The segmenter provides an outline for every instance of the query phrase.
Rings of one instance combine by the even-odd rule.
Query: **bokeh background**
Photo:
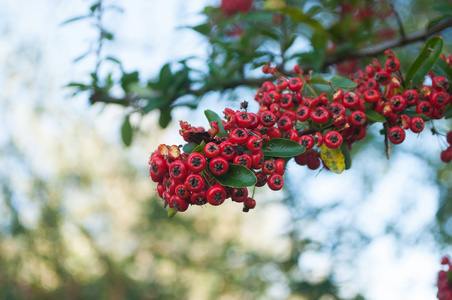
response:
[[[140,126],[130,147],[123,147],[119,128],[126,113],[124,108],[100,104],[90,105],[87,94],[80,93],[74,96],[67,83],[87,79],[96,62],[94,57],[73,61],[91,47],[98,32],[91,22],[61,23],[89,11],[90,2],[78,0],[0,0],[0,299],[366,299],[434,299],[436,294],[435,282],[441,256],[452,251],[452,169],[438,159],[444,144],[427,130],[420,135],[408,134],[405,143],[394,148],[390,161],[385,159],[383,139],[378,135],[378,128],[371,128],[370,135],[354,151],[353,168],[340,175],[314,171],[289,163],[286,190],[278,192],[262,189],[256,193],[257,208],[245,215],[240,206],[229,201],[220,207],[193,207],[169,220],[156,195],[155,185],[148,176],[148,157],[159,143],[181,144],[176,121],[163,130],[157,125],[158,113],[152,112],[142,119],[132,116],[131,123]],[[121,1],[110,1],[123,9],[105,15],[105,24],[115,35],[115,40],[104,45],[104,51],[121,60],[124,70],[139,70],[144,77],[156,76],[164,63],[192,56],[201,57],[194,64],[202,67],[208,52],[208,42],[199,34],[184,27],[202,23],[205,17],[200,13],[206,5],[219,5],[208,0],[141,0]],[[173,110],[173,119],[207,127],[203,109],[212,109],[220,115],[224,106],[238,107],[240,101],[253,99],[254,89],[239,88],[229,93],[209,93],[202,98],[196,111],[181,106]],[[450,122],[437,122],[435,127],[444,133],[451,128]],[[404,0],[395,3],[403,7]]]

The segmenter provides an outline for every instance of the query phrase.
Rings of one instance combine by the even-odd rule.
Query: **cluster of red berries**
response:
[[[179,211],[185,211],[189,205],[222,204],[229,196],[233,201],[243,203],[245,212],[255,207],[256,201],[249,195],[247,187],[236,188],[220,184],[218,176],[227,176],[230,165],[241,165],[252,171],[257,180],[255,186],[260,187],[266,185],[273,190],[280,190],[284,185],[283,175],[286,161],[279,157],[264,156],[263,145],[273,139],[284,139],[293,141],[303,146],[307,151],[294,157],[298,165],[306,165],[311,169],[317,169],[322,165],[328,169],[320,154],[323,148],[336,149],[343,145],[350,149],[355,142],[365,138],[368,126],[376,121],[385,122],[385,133],[389,141],[397,145],[404,141],[407,129],[419,134],[425,127],[424,120],[443,118],[451,98],[448,80],[443,76],[431,76],[432,84],[406,89],[403,77],[399,71],[400,63],[392,51],[388,50],[384,69],[376,59],[350,78],[356,82],[356,87],[345,91],[341,88],[334,90],[332,96],[328,97],[326,93],[316,95],[311,83],[311,77],[304,74],[298,65],[293,69],[298,77],[288,78],[279,73],[276,67],[266,64],[263,68],[263,73],[271,73],[278,77],[277,82],[265,81],[256,93],[255,98],[259,105],[259,111],[255,113],[247,112],[247,101],[243,102],[240,110],[224,109],[224,120],[210,122],[210,129],[192,126],[186,122],[180,122],[180,134],[186,142],[197,144],[196,150],[181,154],[180,146],[160,145],[149,160],[151,179],[158,183],[157,190],[165,204]],[[452,151],[450,147],[441,154],[442,161],[450,161]],[[315,96],[303,95],[303,86]],[[448,133],[447,140],[451,143],[452,133]]]
[[[220,7],[223,12],[227,15],[231,15],[236,13],[239,12],[245,12],[249,11],[253,3],[253,0],[222,0],[221,3]]]
[[[442,259],[441,264],[447,266],[447,270],[441,270],[438,274],[437,281],[437,285],[438,289],[437,298],[440,300],[452,300],[452,263],[449,257],[445,255]]]
[[[446,149],[441,152],[440,157],[443,162],[448,163],[452,161],[452,131],[449,131],[446,136],[447,141],[449,144],[449,145]]]

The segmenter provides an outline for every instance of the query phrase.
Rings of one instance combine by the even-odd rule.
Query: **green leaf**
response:
[[[146,104],[143,109],[144,112],[147,113],[153,110],[164,106],[168,104],[168,99],[165,97],[158,97],[156,98],[148,99]]]
[[[167,107],[163,107],[165,108],[160,108],[160,111],[159,124],[161,128],[166,128],[172,119],[171,114],[171,108]]]
[[[452,118],[452,104],[451,106],[450,104],[446,110],[445,118],[447,119]]]
[[[125,118],[121,127],[121,134],[122,140],[125,146],[127,147],[131,145],[132,141],[133,134],[133,130],[131,125],[129,116],[128,114]]]
[[[423,49],[419,55],[409,68],[405,81],[407,86],[411,86],[410,82],[412,81],[413,86],[415,86],[423,81],[424,78],[428,72],[435,64],[440,56],[443,49],[443,38],[436,36],[434,36],[427,41]]]
[[[403,113],[407,115],[411,118],[415,117],[419,117],[423,119],[425,121],[429,121],[430,119],[430,117],[429,117],[424,114],[419,114],[412,110],[405,110],[401,113]]]
[[[168,218],[170,218],[174,217],[177,213],[178,211],[175,209],[168,206],[167,208],[168,214]]]
[[[433,9],[447,15],[452,15],[452,6],[451,8],[450,4],[441,4],[433,6]]]
[[[351,168],[352,163],[351,154],[347,143],[345,142],[343,142],[340,147],[341,150],[344,156],[345,168],[347,170]]]
[[[159,76],[158,88],[163,91],[165,91],[170,85],[173,75],[170,68],[170,66],[168,63],[164,65],[161,70]]]
[[[194,30],[203,35],[210,35],[208,34],[212,31],[211,30],[210,26],[206,23],[205,24],[201,24],[197,26],[191,28]]]
[[[318,75],[310,78],[310,83],[313,84],[329,85],[328,81],[323,78],[322,76]]]
[[[187,154],[191,154],[193,151],[198,145],[196,143],[190,142],[186,144],[182,147],[183,152]]]
[[[215,179],[222,185],[231,187],[240,188],[251,186],[253,186],[257,183],[257,179],[253,172],[249,169],[244,166],[230,163],[228,171],[226,174],[220,176],[212,174]]]
[[[273,138],[269,142],[263,143],[262,151],[263,151],[265,157],[278,157],[282,158],[287,157],[293,157],[300,154],[304,153],[306,149],[298,143],[288,139],[280,138]]]
[[[288,6],[278,10],[288,15],[294,22],[303,23],[310,26],[315,29],[322,32],[325,32],[325,30],[321,23],[304,13],[299,9],[295,7],[291,6]]]
[[[124,91],[126,92],[130,91],[130,85],[138,82],[139,80],[139,74],[136,70],[135,72],[129,73],[124,73],[122,77],[121,78],[121,85]]]
[[[61,24],[61,25],[65,25],[76,21],[91,17],[90,15],[84,15],[86,16],[81,16],[75,17],[65,21],[62,23]]]
[[[337,174],[341,174],[344,170],[346,166],[345,163],[345,159],[343,154],[340,148],[331,149],[322,144],[321,147],[321,158],[331,171],[332,171]]]
[[[91,12],[93,12],[97,9],[100,8],[101,4],[100,2],[99,2],[95,4],[90,7]]]
[[[437,63],[436,61],[436,65],[435,69],[438,70],[440,70],[441,74],[440,75],[448,78],[449,82],[452,82],[452,67],[447,64],[443,59],[438,59]]]
[[[114,62],[120,65],[121,65],[121,64],[120,60],[114,57],[110,56],[109,56],[105,58],[107,59],[105,60],[109,60]]]
[[[114,36],[111,32],[103,31],[101,31],[101,38],[104,38],[109,40],[113,40]]]
[[[387,120],[380,114],[373,110],[367,110],[365,111],[366,119],[369,121],[374,122],[378,122],[385,123]]]
[[[349,89],[353,88],[357,86],[357,83],[354,81],[347,78],[336,75],[329,80],[331,81],[333,86],[340,88]]]
[[[224,128],[222,120],[214,111],[210,110],[205,110],[204,113],[207,118],[210,124],[212,121],[217,123],[219,127],[219,132],[223,134],[227,134],[226,130]]]
[[[201,141],[201,143],[195,147],[192,151],[192,153],[197,152],[205,154],[204,153],[204,148],[206,144],[205,141]]]

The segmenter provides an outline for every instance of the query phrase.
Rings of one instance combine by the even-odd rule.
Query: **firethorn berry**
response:
[[[401,95],[405,98],[407,105],[415,105],[417,104],[419,99],[419,95],[417,91],[415,90],[407,90]]]
[[[411,123],[410,127],[411,131],[415,133],[419,133],[423,131],[425,124],[422,118],[418,117],[414,117],[411,119]]]
[[[433,106],[437,107],[442,106],[447,104],[449,99],[446,93],[442,91],[435,91],[432,95],[430,101]]]
[[[186,211],[188,208],[189,204],[188,200],[181,198],[177,195],[173,195],[170,199],[170,203],[171,202],[173,208],[180,212]]]
[[[202,190],[204,186],[205,182],[204,178],[201,175],[193,173],[187,176],[184,183],[188,190],[195,192]]]
[[[252,119],[248,114],[247,112],[243,111],[241,112],[237,112],[235,115],[236,125],[243,128],[247,128],[252,123]]]
[[[430,102],[428,101],[422,101],[418,103],[416,107],[416,113],[419,114],[423,114],[427,116],[431,116],[433,112],[433,108]]]
[[[303,74],[303,71],[299,65],[295,65],[293,70],[295,74]]]
[[[255,175],[257,179],[257,181],[255,185],[256,187],[260,187],[264,186],[267,182],[267,175],[266,175],[262,172],[258,172],[256,173],[255,174]]]
[[[166,162],[163,158],[158,157],[154,157],[156,158],[151,159],[150,169],[150,173],[154,174],[157,177],[162,177],[167,173],[168,169]]]
[[[277,173],[274,173],[270,175],[267,180],[267,183],[270,189],[275,190],[280,190],[284,185],[284,181],[281,175]]]
[[[284,175],[285,171],[285,163],[283,159],[279,158],[274,161],[276,169],[276,173],[280,174],[281,176]]]
[[[281,132],[278,128],[274,127],[270,127],[267,132],[267,136],[268,135],[270,139],[279,138],[283,137]]]
[[[370,79],[366,82],[366,87],[370,89],[376,89],[378,88],[378,84],[376,80],[377,79],[372,78]]]
[[[377,91],[373,89],[368,89],[370,90],[366,90],[363,95],[365,101],[370,103],[374,103],[378,101],[379,97],[379,95]]]
[[[262,172],[267,175],[268,175],[272,174],[276,172],[276,166],[274,162],[270,160],[266,160],[268,161],[264,161],[264,163],[262,167]]]
[[[389,83],[391,78],[391,77],[390,73],[386,70],[383,69],[383,70],[378,71],[377,76],[376,74],[376,79],[378,84],[385,85]]]
[[[215,185],[211,187],[207,191],[206,195],[207,201],[212,205],[217,206],[221,204],[225,201],[227,195],[224,186],[220,185]]]
[[[314,139],[312,136],[308,135],[302,135],[299,140],[299,144],[300,144],[306,148],[307,149],[311,149],[314,145],[315,144]]]
[[[299,138],[299,136],[298,132],[294,129],[290,129],[284,134],[284,138],[287,139],[297,142],[298,142]]]
[[[230,133],[229,137],[230,141],[234,144],[242,145],[245,144],[248,139],[248,135],[249,136],[246,130],[242,128],[239,127],[235,127]]]
[[[333,124],[336,128],[341,129],[345,128],[347,126],[349,117],[342,115],[335,115],[337,116],[333,116]]]
[[[190,196],[190,202],[193,204],[201,206],[207,203],[206,195],[206,191],[205,190],[201,190],[197,192],[192,192]]]
[[[209,164],[209,167],[213,175],[222,175],[226,174],[229,169],[229,164],[225,157],[219,156],[216,157],[212,158],[212,159]]]
[[[449,265],[451,262],[450,257],[446,255],[446,256],[443,257],[441,261],[441,265]]]
[[[363,126],[366,122],[366,116],[364,113],[364,112],[357,110],[359,111],[356,111],[352,112],[350,116],[350,120],[351,124],[355,125],[356,126]]]
[[[446,136],[446,139],[449,144],[452,145],[452,130],[448,132]]]
[[[400,123],[402,128],[406,130],[411,128],[411,119],[408,115],[404,114],[401,114],[399,117]]]
[[[254,169],[258,169],[262,168],[264,161],[264,154],[261,150],[259,151],[251,154],[251,167]]]
[[[297,119],[297,116],[295,111],[291,110],[287,110],[281,115],[284,116],[288,116],[294,123]]]
[[[303,82],[300,78],[294,77],[295,78],[291,78],[288,83],[289,88],[292,92],[296,92],[300,91],[303,86]]]
[[[388,133],[388,137],[392,144],[399,144],[403,142],[405,138],[405,132],[402,128],[398,126],[393,126],[395,127],[390,128]]]
[[[272,127],[276,122],[276,118],[275,114],[270,111],[266,110],[268,111],[263,111],[259,116],[259,121],[263,126],[268,127]]]
[[[344,115],[345,117],[346,111],[346,110],[344,106],[340,103],[332,103],[328,106],[328,110],[330,114],[330,117],[333,117],[339,115]]]
[[[320,147],[323,143],[323,135],[319,132],[315,132],[313,136],[315,145],[318,147]]]
[[[288,87],[288,83],[287,79],[283,78],[279,78],[277,81],[275,86],[277,90],[284,90]]]
[[[440,154],[440,158],[443,162],[448,163],[452,161],[452,146],[450,146],[445,150],[443,150]]]
[[[342,135],[336,131],[333,131],[335,130],[327,132],[324,136],[324,143],[326,147],[334,149],[335,148],[337,148],[341,146],[343,139]]]
[[[172,178],[173,178],[180,181],[185,180],[186,175],[187,177],[188,169],[186,163],[185,163],[181,160],[177,160],[173,162],[172,162],[169,167],[169,172]]]
[[[252,209],[255,208],[256,204],[256,202],[253,198],[249,197],[247,197],[244,202],[244,211],[246,212],[250,210],[248,209]]]
[[[164,192],[166,192],[166,187],[162,184],[164,183],[159,182],[157,185],[157,192],[160,198],[162,198]]]
[[[175,189],[175,195],[176,195],[183,199],[187,199],[191,194],[190,192],[185,185],[186,184],[180,183],[182,184],[178,184]]]
[[[243,165],[244,166],[248,168],[251,168],[252,164],[252,160],[250,155],[246,153],[243,153],[245,154],[235,156],[233,162],[235,164]]]
[[[432,118],[435,119],[441,119],[445,116],[446,112],[446,110],[445,106],[442,106],[438,107],[434,107],[433,109]]]
[[[252,121],[250,125],[246,127],[249,129],[253,129],[257,128],[259,124],[259,120],[257,115],[254,113],[249,113],[247,114],[251,117]]]
[[[398,112],[403,111],[406,107],[406,100],[400,95],[395,95],[391,97],[389,102],[392,110],[395,112]]]
[[[152,181],[158,183],[160,183],[163,179],[163,177],[159,177],[157,176],[152,172],[150,172],[150,176]]]
[[[344,94],[344,96],[342,102],[345,108],[349,108],[350,109],[355,107],[358,106],[359,102],[359,97],[353,92],[348,92]]]
[[[252,152],[253,153],[260,151],[260,150],[262,147],[262,141],[260,137],[256,136],[251,136],[246,143],[248,150]]]
[[[212,158],[217,156],[220,154],[220,150],[219,146],[215,143],[214,142],[210,142],[206,144],[204,148],[204,155],[209,158]]]
[[[278,120],[277,124],[279,129],[283,131],[286,131],[293,127],[293,122],[291,118],[287,116],[283,116]]]
[[[328,110],[324,107],[323,106],[319,106],[312,110],[310,114],[311,119],[316,123],[323,123],[327,122],[329,118],[329,114]]]
[[[436,90],[443,90],[443,89],[447,90],[449,87],[449,83],[446,77],[442,76],[435,76],[432,80],[432,87]]]
[[[386,69],[390,72],[396,72],[400,67],[400,61],[396,58],[392,58],[387,60],[385,65]]]
[[[341,102],[342,100],[344,95],[344,91],[343,90],[339,88],[333,95],[332,97],[332,101],[335,102]]]
[[[225,141],[220,144],[220,156],[221,156],[228,160],[232,160],[235,156],[235,148],[232,142],[228,141]]]
[[[231,196],[232,201],[237,202],[244,202],[245,200],[248,196],[248,189],[246,188],[230,188],[229,191],[229,193]]]
[[[275,90],[275,86],[272,82],[268,81],[267,81],[263,83],[261,88],[262,92],[269,92],[273,90]]]
[[[285,93],[281,95],[280,102],[280,107],[283,109],[288,109],[292,108],[296,103],[297,105],[297,100],[292,94],[288,93]]]
[[[310,116],[310,111],[309,107],[305,106],[300,106],[297,110],[296,112],[297,118],[299,121],[303,122],[308,120]]]

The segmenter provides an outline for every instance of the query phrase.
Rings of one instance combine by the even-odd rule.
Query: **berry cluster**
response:
[[[298,65],[294,69],[296,77],[288,78],[268,63],[262,69],[264,73],[270,73],[277,77],[276,82],[267,81],[256,91],[255,98],[259,105],[258,113],[247,112],[247,101],[242,103],[240,110],[225,108],[224,119],[210,119],[210,129],[192,126],[186,122],[180,122],[180,134],[187,143],[197,146],[182,154],[179,146],[160,145],[149,160],[151,179],[158,183],[157,190],[165,204],[178,211],[185,211],[189,205],[220,205],[229,197],[236,202],[244,203],[244,211],[254,208],[256,203],[246,187],[223,183],[222,177],[230,177],[230,167],[239,165],[249,171],[255,180],[254,188],[266,185],[273,190],[280,190],[284,185],[283,176],[287,159],[294,157],[296,163],[314,170],[323,165],[326,170],[337,163],[324,160],[324,152],[335,153],[351,149],[352,145],[366,136],[368,126],[377,122],[385,123],[383,133],[392,144],[399,144],[404,141],[407,129],[417,134],[424,130],[426,120],[443,118],[451,98],[448,80],[443,76],[436,76],[430,72],[432,85],[410,86],[399,71],[400,63],[392,51],[388,50],[384,67],[376,60],[349,77],[354,81],[355,88],[336,88],[329,97],[326,92],[318,95],[311,84],[317,82],[309,75],[305,75]],[[301,149],[297,154],[289,155],[274,154],[268,145],[272,141],[289,141]],[[450,147],[441,154],[441,159],[446,162],[451,160],[452,148]],[[451,144],[452,133],[448,132],[447,139]]]
[[[253,0],[222,0],[220,8],[226,15],[230,15],[234,14],[238,12],[245,12],[249,11],[253,3]]]
[[[447,270],[441,270],[438,274],[437,281],[437,285],[438,289],[437,298],[440,300],[452,300],[452,263],[449,257],[445,255],[442,259],[441,264],[447,266]]]
[[[443,162],[448,163],[452,161],[452,131],[449,131],[447,134],[446,138],[449,145],[446,149],[441,152],[440,157]]]

